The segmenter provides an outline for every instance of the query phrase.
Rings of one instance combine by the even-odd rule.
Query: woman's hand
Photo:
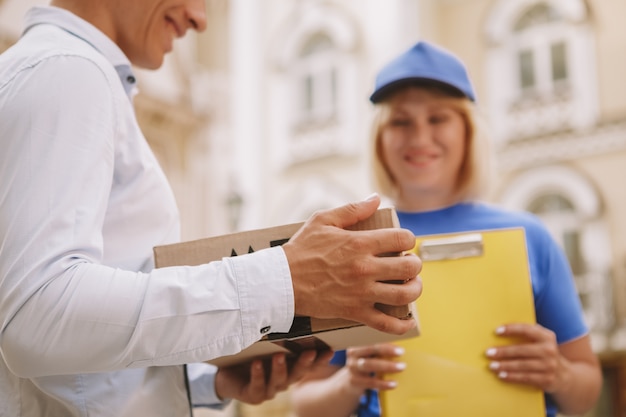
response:
[[[534,386],[548,393],[556,390],[563,383],[562,378],[565,367],[563,363],[564,359],[560,354],[555,333],[537,324],[510,324],[496,329],[496,335],[512,338],[517,338],[521,341],[516,344],[489,348],[486,353],[487,357],[491,360],[489,367],[501,380]]]
[[[602,384],[602,377],[599,362],[591,347],[590,339],[588,335],[558,345],[555,333],[537,324],[508,324],[497,329],[496,334],[505,337],[511,337],[521,340],[517,344],[488,348],[486,354],[491,361],[489,367],[503,381],[523,384],[536,387],[552,395],[562,413],[567,414],[584,414],[593,407],[599,397]]]
[[[346,353],[346,364],[345,368],[350,372],[350,385],[363,391],[368,389],[387,390],[395,388],[397,384],[395,381],[382,379],[385,374],[397,373],[403,371],[406,367],[405,363],[394,360],[396,358],[404,354],[404,349],[398,346],[388,343],[369,346],[349,348]]]

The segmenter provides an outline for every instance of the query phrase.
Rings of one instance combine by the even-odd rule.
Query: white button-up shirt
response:
[[[32,9],[26,17],[26,29],[21,39],[0,58],[0,416],[168,416],[190,415],[183,365],[238,352],[258,340],[267,326],[274,332],[288,332],[294,313],[293,292],[287,259],[279,247],[195,267],[153,269],[152,248],[179,239],[178,211],[168,183],[137,124],[130,99],[134,84],[131,65],[120,49],[98,29],[61,8],[47,7]],[[215,402],[212,374],[194,367],[191,391],[195,403]]]

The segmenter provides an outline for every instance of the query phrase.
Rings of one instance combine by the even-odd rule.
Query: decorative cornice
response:
[[[510,142],[502,146],[496,153],[496,164],[499,172],[506,172],[542,164],[572,160],[585,157],[605,154],[618,151],[626,151],[626,121],[600,125],[582,132],[570,132]]]

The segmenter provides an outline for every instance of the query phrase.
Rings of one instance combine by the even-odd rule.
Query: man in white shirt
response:
[[[218,404],[231,397],[254,403],[267,399],[299,378],[317,360],[315,352],[304,353],[293,368],[288,369],[283,355],[275,355],[269,376],[257,360],[243,377],[233,369],[215,369],[201,362],[220,356],[236,353],[260,339],[267,332],[288,332],[295,314],[324,318],[337,317],[359,321],[383,331],[401,335],[415,324],[388,316],[375,309],[374,303],[401,305],[414,301],[421,293],[420,260],[414,256],[387,258],[376,255],[412,249],[415,237],[407,230],[393,229],[353,233],[343,229],[373,214],[380,202],[378,197],[316,214],[286,245],[195,267],[153,268],[152,247],[179,240],[178,211],[168,183],[137,125],[131,102],[135,81],[130,64],[152,69],[159,68],[174,39],[190,29],[201,31],[207,26],[203,0],[53,0],[50,7],[35,8],[28,13],[24,33],[18,43],[0,56],[0,378],[0,416],[189,416],[191,406]],[[404,285],[390,285],[379,282],[387,279],[406,280]]]

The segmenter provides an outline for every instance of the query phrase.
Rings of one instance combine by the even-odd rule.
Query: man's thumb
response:
[[[348,214],[343,219],[343,224],[339,227],[345,228],[349,227],[372,216],[376,211],[380,204],[381,200],[377,193],[373,193],[365,199],[359,202],[356,202],[345,207]]]

